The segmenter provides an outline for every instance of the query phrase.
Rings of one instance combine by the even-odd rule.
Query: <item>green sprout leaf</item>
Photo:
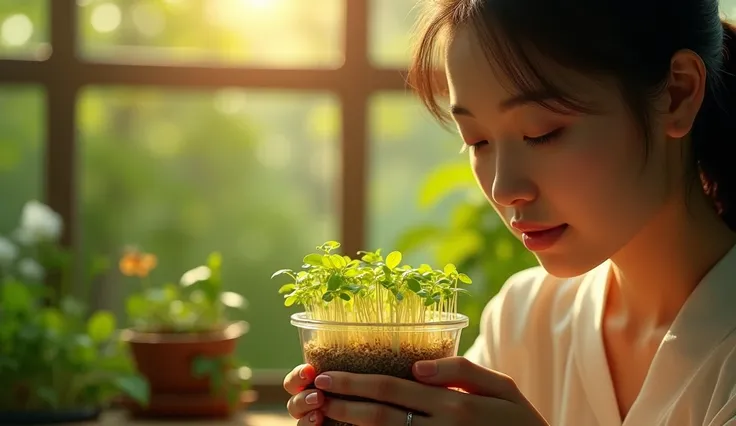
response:
[[[322,255],[316,254],[310,254],[306,256],[305,256],[303,260],[304,263],[308,265],[317,266],[323,266],[323,264]]]
[[[471,284],[472,282],[471,278],[467,275],[463,273],[460,273],[458,276],[459,280],[466,284]]]
[[[401,262],[402,258],[402,254],[401,253],[397,251],[393,251],[387,256],[386,261],[386,266],[388,266],[388,268],[392,270],[396,268]]]
[[[296,287],[297,286],[293,283],[289,283],[291,284],[286,284],[279,288],[279,294],[283,294],[292,292]]]
[[[339,247],[339,243],[332,241],[318,246],[319,253],[306,254],[302,260],[301,270],[282,269],[273,274],[272,278],[286,274],[293,279],[280,285],[279,293],[284,295],[286,307],[299,303],[316,319],[364,322],[381,322],[390,323],[430,321],[457,310],[457,296],[462,292],[458,284],[468,284],[472,281],[466,274],[459,272],[454,264],[448,263],[441,269],[435,269],[425,262],[418,267],[402,263],[402,252],[392,250],[384,259],[380,249],[373,251],[359,251],[356,258],[331,252]]]

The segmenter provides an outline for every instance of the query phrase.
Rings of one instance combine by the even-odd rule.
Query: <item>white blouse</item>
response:
[[[513,378],[521,390],[552,426],[736,426],[736,246],[709,272],[684,305],[657,351],[639,395],[624,421],[621,420],[604,349],[601,331],[602,316],[611,263],[606,262],[585,275],[569,279],[560,279],[547,274],[543,268],[535,267],[512,276],[485,308],[481,320],[480,335],[465,356],[478,364],[504,373]]]

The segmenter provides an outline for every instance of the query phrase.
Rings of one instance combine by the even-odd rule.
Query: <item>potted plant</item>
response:
[[[279,292],[285,296],[285,306],[302,305],[305,311],[292,315],[291,323],[298,328],[305,362],[312,364],[318,374],[327,371],[342,371],[356,373],[389,375],[412,380],[412,365],[419,360],[437,359],[456,355],[461,331],[468,323],[468,317],[457,312],[457,293],[466,292],[459,284],[470,284],[472,280],[449,263],[441,271],[424,264],[416,268],[406,265],[401,266],[402,254],[396,250],[383,258],[380,249],[374,252],[359,252],[360,260],[333,253],[341,244],[331,241],[317,247],[319,252],[304,256],[301,272],[286,269],[275,272],[273,277],[286,275],[292,281],[280,287]],[[331,419],[325,419],[324,425],[343,425]]]
[[[88,312],[83,303],[69,293],[71,255],[58,243],[63,223],[59,216],[47,206],[37,201],[30,201],[23,209],[21,224],[12,237],[0,237],[0,424],[42,424],[88,420],[93,419],[119,395],[123,394],[143,404],[148,400],[147,382],[135,372],[126,347],[117,336],[116,318],[108,311]],[[57,277],[58,291],[53,291],[44,283],[49,276]]]
[[[132,325],[124,334],[124,339],[130,343],[137,368],[148,380],[151,393],[149,405],[145,406],[129,401],[129,406],[136,415],[163,417],[196,416],[203,417],[227,417],[244,404],[254,401],[254,393],[248,390],[250,370],[235,358],[236,343],[249,329],[245,321],[230,321],[225,313],[227,308],[245,309],[246,301],[240,294],[223,290],[221,275],[221,256],[217,253],[210,254],[206,265],[199,266],[183,274],[178,283],[166,283],[160,286],[151,285],[148,274],[158,263],[156,255],[129,249],[119,262],[119,268],[124,275],[140,279],[142,288],[127,298],[126,309]]]

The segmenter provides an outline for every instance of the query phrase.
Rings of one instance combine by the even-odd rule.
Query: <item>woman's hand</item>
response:
[[[297,367],[288,374],[284,380],[284,389],[292,396],[287,403],[287,407],[289,412],[292,417],[299,420],[297,426],[304,426],[321,424],[324,416],[319,409],[324,402],[324,397],[321,391],[315,390],[307,390],[306,388],[313,383],[316,374],[312,365],[305,364]]]
[[[426,413],[426,416],[414,413],[412,426],[467,426],[491,424],[525,426],[542,426],[547,424],[543,418],[521,393],[513,381],[509,377],[477,365],[462,357],[453,357],[434,361],[423,361],[415,364],[413,371],[418,383],[388,376],[356,374],[340,372],[327,372],[315,378],[314,382],[317,388],[335,394],[356,396],[403,407],[416,413]],[[315,409],[321,406],[318,422],[325,416],[340,421],[360,426],[402,426],[407,424],[407,412],[378,403],[356,402],[328,398],[325,402],[320,394]],[[305,407],[299,402],[305,398],[297,394],[292,400],[291,406]],[[299,425],[316,424],[299,421]],[[305,375],[309,377],[310,370],[306,368]],[[303,411],[303,407],[295,412]]]

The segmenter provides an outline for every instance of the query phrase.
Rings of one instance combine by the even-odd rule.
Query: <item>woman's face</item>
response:
[[[645,162],[645,139],[614,84],[585,78],[549,64],[544,69],[552,79],[593,105],[598,112],[594,115],[555,113],[533,102],[526,102],[508,89],[513,86],[497,78],[502,75],[485,57],[472,32],[460,29],[448,46],[446,64],[453,115],[464,141],[469,147],[470,160],[477,180],[484,193],[510,230],[531,249],[548,272],[559,277],[575,276],[588,271],[614,255],[648,225],[674,193],[672,174],[682,172],[671,168],[672,144],[667,138],[657,115],[653,115],[649,149]]]

